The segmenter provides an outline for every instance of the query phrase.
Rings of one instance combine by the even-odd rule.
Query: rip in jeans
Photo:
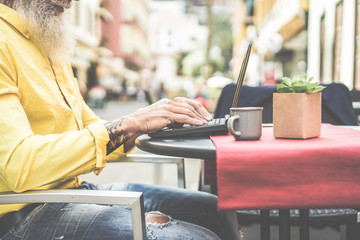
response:
[[[152,226],[158,227],[158,228],[162,229],[169,226],[169,225],[176,224],[177,224],[171,217],[161,212],[157,211],[150,211],[152,212],[145,213],[146,229],[148,237],[148,239],[155,240],[157,239],[157,237],[154,233],[149,227]]]

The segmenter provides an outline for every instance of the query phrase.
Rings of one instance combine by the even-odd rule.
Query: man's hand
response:
[[[108,145],[108,154],[124,143],[129,142],[130,146],[134,144],[135,139],[140,135],[157,131],[168,126],[174,126],[182,124],[201,125],[205,124],[212,119],[210,114],[208,112],[201,104],[196,101],[181,97],[178,97],[173,100],[163,99],[149,106],[138,110],[134,113],[127,116],[119,120],[107,123],[105,126],[108,130],[110,138]],[[130,144],[130,139],[132,143]]]
[[[140,135],[145,133],[149,133],[157,131],[167,126],[172,126],[185,123],[195,125],[202,125],[206,123],[211,120],[211,116],[207,111],[201,104],[196,101],[181,97],[178,97],[173,100],[163,99],[147,107],[140,109],[134,113],[126,117],[123,121],[131,121],[134,128],[133,131]]]

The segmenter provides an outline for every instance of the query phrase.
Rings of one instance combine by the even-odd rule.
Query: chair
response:
[[[238,211],[239,224],[243,226],[255,223],[260,224],[266,222],[273,225],[279,225],[280,229],[285,225],[284,229],[288,228],[290,223],[298,225],[304,223],[316,228],[321,228],[327,226],[346,226],[346,229],[341,228],[341,233],[342,239],[351,240],[360,239],[359,226],[356,222],[358,211],[354,209],[311,209],[308,211],[292,209],[294,210],[273,210],[269,211],[251,210]],[[352,106],[349,89],[345,85],[338,83],[325,84],[326,88],[322,91],[322,122],[337,125],[358,125],[354,110]],[[237,107],[263,107],[263,123],[272,123],[272,94],[276,91],[274,86],[264,86],[252,87],[244,85],[241,90]],[[233,82],[224,87],[218,101],[214,115],[215,118],[222,117],[230,113],[230,109],[236,86]],[[270,229],[262,228],[262,239],[269,239]],[[307,232],[300,232],[300,239],[308,239],[309,235],[309,230],[307,227]]]
[[[15,193],[0,193],[0,204],[25,203],[60,203],[64,202],[97,204],[130,206],[132,213],[133,236],[135,240],[139,240],[146,239],[144,207],[144,202],[142,193],[138,192],[107,191],[77,190],[45,190],[43,191],[31,191],[17,194]]]
[[[330,123],[336,125],[358,125],[357,119],[352,103],[350,92],[348,88],[344,84],[338,83],[333,83],[329,84],[322,84],[327,87],[322,91],[322,123]]]
[[[272,123],[272,95],[275,91],[275,87],[271,86],[264,86],[252,87],[245,85],[243,85],[240,93],[238,102],[237,107],[250,107],[248,106],[257,107],[263,107],[263,123]],[[214,118],[219,118],[223,117],[227,114],[230,114],[230,110],[233,100],[233,96],[235,95],[236,85],[232,83],[225,86],[222,91],[217,104],[214,114]]]
[[[360,91],[354,88],[354,89],[351,90],[350,93],[353,104],[353,107],[355,111],[355,113],[357,117],[358,122],[360,122]]]
[[[329,84],[322,84],[327,87],[322,92],[322,122],[337,125],[358,125],[354,109],[353,108],[349,89],[344,84],[338,83],[333,83]],[[263,107],[263,123],[272,123],[272,105],[273,107],[272,95],[276,90],[274,86],[262,86],[252,87],[244,85],[241,90],[237,107]],[[232,83],[225,86],[222,91],[217,104],[214,114],[214,118],[223,117],[230,112],[230,108],[232,104],[232,99],[234,95],[236,87],[235,83]]]
[[[29,191],[24,193],[0,193],[0,204],[25,203],[84,203],[93,204],[116,205],[127,206],[131,208],[132,214],[133,236],[135,240],[139,240],[146,239],[145,223],[143,194],[141,192],[119,191],[98,191],[86,190],[64,189],[59,189],[57,190]],[[185,188],[184,162],[184,158],[180,157],[175,157],[146,154],[129,154],[117,161],[118,162],[151,163],[158,164],[177,164],[178,186],[180,188]]]
[[[163,164],[176,164],[177,168],[178,187],[181,188],[186,188],[185,169],[185,165],[184,161],[185,161],[183,157],[179,157],[165,156],[150,154],[129,154],[125,157],[120,159],[116,162],[125,162],[142,163]]]

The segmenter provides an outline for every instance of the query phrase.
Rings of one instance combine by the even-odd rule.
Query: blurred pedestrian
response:
[[[128,90],[127,85],[127,81],[124,79],[121,84],[121,91],[119,95],[120,95],[120,100],[126,102],[127,100],[128,91],[127,88]]]
[[[101,108],[104,106],[106,98],[106,92],[105,88],[100,85],[95,85],[90,89],[88,94],[90,106],[94,108]]]
[[[158,90],[158,99],[160,99],[165,98],[166,94],[166,91],[164,82],[161,82]]]

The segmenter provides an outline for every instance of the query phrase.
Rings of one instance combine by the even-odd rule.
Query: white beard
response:
[[[49,11],[49,3],[47,3],[43,0],[17,0],[14,7],[18,12],[25,26],[27,26],[30,34],[30,38],[34,41],[44,54],[52,60],[52,61],[62,65],[68,64],[72,55],[73,55],[75,48],[75,39],[71,31],[72,27],[69,20],[67,12],[57,15],[53,11]]]

